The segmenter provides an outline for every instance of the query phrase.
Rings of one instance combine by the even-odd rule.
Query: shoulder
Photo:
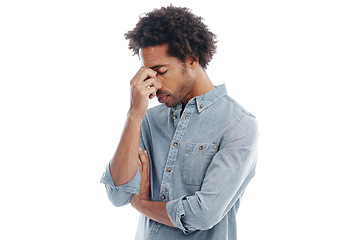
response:
[[[241,136],[248,138],[249,141],[252,141],[256,139],[258,134],[258,123],[256,117],[249,111],[228,95],[226,94],[219,102],[220,116],[222,116],[223,121],[227,121],[227,130],[225,135],[232,136],[233,138],[237,138]]]
[[[228,95],[227,94],[222,97],[222,98],[218,100],[216,108],[219,113],[218,114],[223,120],[228,119],[229,123],[234,124],[232,123],[239,122],[241,119],[245,118],[249,118],[254,120],[252,121],[256,121],[256,119],[254,115],[244,107]]]
[[[241,105],[228,95],[225,95],[226,100],[227,100],[229,105],[232,105],[234,109],[236,109],[240,115],[249,116],[255,118],[255,117],[252,113],[248,111]]]
[[[223,146],[232,147],[239,147],[249,149],[255,148],[259,135],[258,122],[254,115],[233,99],[227,95],[223,99],[224,103],[227,107],[229,115],[226,117],[232,119],[228,121],[228,126],[223,137]]]

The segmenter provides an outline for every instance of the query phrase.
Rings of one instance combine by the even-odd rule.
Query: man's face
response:
[[[167,55],[168,46],[167,44],[157,45],[157,46],[141,48],[139,54],[143,67],[147,68],[151,68],[157,72],[156,80],[159,82],[162,87],[158,89],[157,94],[159,102],[163,103],[168,107],[172,107],[176,106],[179,102],[183,102],[185,104],[193,97],[192,93],[194,86],[195,81],[188,66],[187,61],[184,63],[177,58]]]

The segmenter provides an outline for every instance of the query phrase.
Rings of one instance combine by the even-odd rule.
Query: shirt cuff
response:
[[[115,190],[119,190],[133,194],[139,195],[138,194],[140,182],[140,173],[138,168],[137,171],[134,177],[127,183],[123,185],[117,186],[115,186],[113,179],[110,172],[110,163],[109,163],[106,168],[106,169],[101,178],[100,182],[111,188]]]
[[[166,210],[169,217],[173,225],[183,231],[183,233],[187,235],[195,231],[196,229],[189,227],[185,227],[181,219],[185,217],[185,211],[183,206],[182,201],[187,199],[187,196],[184,196],[184,197],[174,200],[167,202],[166,206]]]

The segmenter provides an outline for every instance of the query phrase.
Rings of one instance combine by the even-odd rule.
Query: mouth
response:
[[[157,97],[159,102],[162,103],[166,103],[168,99],[169,95],[165,94],[158,94]]]

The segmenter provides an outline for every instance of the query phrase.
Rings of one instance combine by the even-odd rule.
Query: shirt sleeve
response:
[[[106,169],[101,178],[101,183],[105,184],[106,191],[109,199],[113,205],[118,207],[123,206],[129,203],[133,194],[138,194],[139,187],[140,183],[140,175],[139,168],[137,171],[134,177],[127,183],[123,185],[117,186],[116,187],[114,183],[110,172],[110,162],[106,167]]]
[[[208,168],[200,190],[191,196],[187,196],[167,202],[166,210],[169,217],[174,226],[181,229],[186,235],[196,230],[206,230],[211,228],[223,219],[228,212],[241,197],[246,187],[255,174],[255,169],[257,157],[257,147],[258,131],[256,119],[250,115],[238,120],[234,123],[220,143],[219,149]]]

